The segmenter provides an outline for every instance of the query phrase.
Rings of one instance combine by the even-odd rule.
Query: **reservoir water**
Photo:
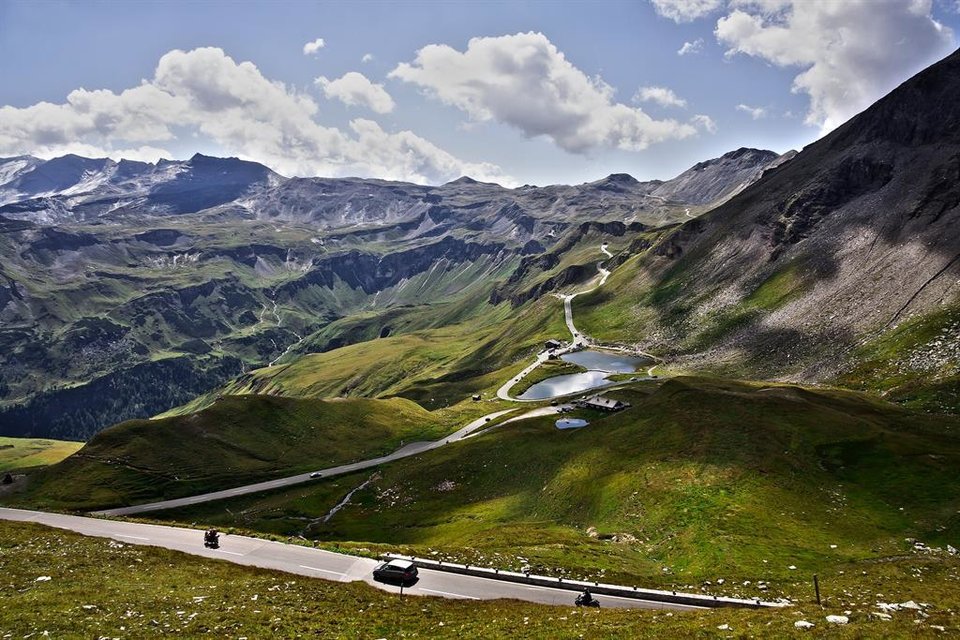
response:
[[[537,400],[554,398],[611,385],[615,382],[606,378],[610,375],[620,373],[631,373],[636,371],[639,366],[652,363],[650,359],[622,354],[598,351],[586,350],[562,355],[560,359],[588,368],[587,372],[557,376],[539,382],[533,385],[517,398],[524,400]]]
[[[564,418],[556,421],[555,425],[559,429],[566,429],[581,428],[586,426],[590,423],[584,419],[570,418]]]

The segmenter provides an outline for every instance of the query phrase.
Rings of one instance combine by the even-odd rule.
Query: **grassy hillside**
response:
[[[854,363],[837,377],[837,382],[844,386],[880,393],[889,399],[906,405],[935,411],[956,413],[960,407],[960,347],[955,340],[960,328],[960,307],[953,305],[930,314],[912,318],[895,327],[891,331],[859,345]]]
[[[371,397],[404,396],[431,410],[456,405],[476,392],[491,393],[516,370],[522,369],[542,347],[546,339],[567,336],[561,302],[551,295],[524,306],[521,311],[512,311],[506,303],[488,309],[484,314],[467,322],[354,344],[323,353],[305,355],[291,363],[259,369],[239,377],[220,391],[206,395],[187,405],[175,409],[164,415],[184,414],[204,407],[221,394],[266,394],[300,397]]]
[[[632,402],[632,408],[619,414],[585,414],[592,424],[581,430],[558,431],[550,418],[520,422],[388,467],[328,523],[313,523],[305,533],[317,539],[372,549],[402,549],[518,568],[525,562],[551,572],[560,566],[573,575],[656,584],[698,585],[704,580],[751,581],[737,591],[755,598],[764,594],[757,581],[765,581],[772,592],[813,573],[873,566],[883,559],[914,552],[906,537],[940,549],[960,543],[960,419],[927,416],[848,392],[681,377],[656,387],[647,383],[610,394]],[[164,516],[184,521],[206,521],[289,534],[304,534],[304,522],[319,516],[370,475],[365,474],[267,495],[200,506]]]
[[[915,624],[916,611],[900,611],[888,622],[869,617],[870,608],[854,599],[868,594],[868,606],[875,597],[871,589],[887,589],[881,582],[907,577],[911,569],[922,571],[927,581],[898,586],[895,596],[933,603],[939,584],[956,579],[957,565],[927,559],[909,564],[901,561],[880,566],[848,595],[838,590],[825,611],[807,603],[786,611],[721,610],[671,614],[660,611],[576,610],[571,607],[549,607],[510,601],[480,602],[404,596],[402,600],[361,583],[345,584],[244,567],[151,547],[139,547],[28,524],[0,521],[0,569],[11,588],[0,591],[0,635],[69,637],[152,637],[161,633],[187,637],[266,637],[383,638],[406,637],[453,638],[611,638],[718,637],[720,625],[728,625],[729,633],[784,637],[878,638],[939,637],[934,625],[956,632],[955,612],[960,606],[956,590]],[[851,623],[843,628],[826,624],[825,615],[851,609]],[[792,624],[801,617],[817,624],[812,631],[797,631]],[[38,576],[50,576],[49,581],[37,581]]]
[[[102,431],[73,456],[35,475],[27,492],[16,499],[42,508],[93,509],[191,495],[371,457],[397,449],[402,441],[437,439],[459,425],[403,399],[303,400],[260,396],[225,397],[197,414],[151,421],[130,421]]]
[[[76,442],[40,439],[0,437],[0,472],[6,472],[18,469],[45,466],[57,463],[81,448],[84,443]]]

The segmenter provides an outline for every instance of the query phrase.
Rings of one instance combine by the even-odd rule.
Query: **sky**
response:
[[[698,162],[744,146],[784,151],[802,148],[853,116],[918,71],[956,50],[960,31],[960,0],[654,0],[567,2],[283,2],[81,2],[0,0],[0,157],[28,154],[46,158],[72,153],[149,161],[190,158],[196,152],[259,161],[286,176],[360,176],[438,184],[465,175],[510,186],[589,182],[613,173],[628,173],[640,179],[669,179]]]

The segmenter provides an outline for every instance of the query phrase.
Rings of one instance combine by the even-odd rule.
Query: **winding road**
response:
[[[399,587],[373,581],[372,572],[378,562],[370,558],[346,555],[294,544],[288,544],[244,536],[222,535],[220,549],[206,549],[202,543],[202,531],[192,529],[4,508],[0,508],[0,519],[32,522],[96,537],[109,538],[123,543],[161,547],[198,556],[223,560],[242,565],[283,571],[288,573],[340,582],[363,581],[382,590],[397,594]],[[572,590],[528,585],[481,577],[420,568],[418,583],[404,589],[404,594],[474,600],[513,599],[542,604],[572,606],[576,593]],[[604,607],[654,609],[690,610],[700,607],[614,596],[600,595],[598,599]],[[55,574],[57,567],[51,567],[51,572]]]
[[[563,302],[565,323],[571,334],[571,342],[568,346],[558,349],[552,350],[553,355],[558,356],[589,346],[592,342],[589,337],[578,331],[574,323],[572,305],[574,297],[594,291],[604,285],[611,272],[603,267],[603,260],[597,264],[599,280],[594,286],[572,294],[552,294]],[[538,401],[518,398],[509,394],[512,388],[535,369],[549,359],[551,354],[551,350],[546,350],[537,354],[535,361],[504,383],[497,391],[497,397],[504,400],[516,402],[533,402]],[[600,248],[601,252],[612,259],[613,254],[609,252],[607,243],[603,243]],[[618,349],[624,351],[629,351],[625,349]]]
[[[68,515],[0,508],[0,519],[34,522],[93,536],[106,537],[132,544],[152,545],[205,557],[217,558],[244,565],[278,570],[301,575],[345,582],[361,580],[383,590],[397,592],[397,587],[376,582],[371,577],[376,560],[335,553],[299,545],[281,543],[242,536],[223,536],[220,549],[206,549],[201,543],[201,532],[191,529]],[[199,495],[95,512],[99,516],[131,516],[262,492],[362,470],[423,453],[483,432],[493,420],[516,410],[507,409],[488,414],[471,422],[448,436],[437,441],[412,443],[388,455],[320,470]],[[420,580],[405,592],[417,595],[479,600],[510,598],[543,604],[570,605],[575,595],[570,590],[508,582],[484,577],[458,574],[424,568],[420,570]],[[592,344],[592,340],[577,330],[573,319],[572,302],[575,297],[603,286],[611,273],[599,261],[596,285],[572,294],[554,294],[563,301],[565,322],[573,338],[568,346],[553,352],[557,356]],[[599,597],[605,607],[692,609],[699,607],[609,595]],[[551,352],[545,351],[538,354],[535,361],[500,387],[496,396],[507,401],[523,402],[509,393],[513,386],[549,358]],[[508,422],[556,413],[558,407],[541,407],[512,418]],[[599,249],[606,257],[613,257],[605,242]]]
[[[473,421],[446,437],[436,441],[411,443],[388,455],[338,466],[263,482],[187,497],[94,512],[94,515],[109,516],[127,516],[193,505],[296,485],[314,480],[311,473],[320,473],[318,477],[327,478],[373,467],[435,449],[466,437],[475,431],[485,426],[493,420],[516,409],[507,409],[488,414]]]

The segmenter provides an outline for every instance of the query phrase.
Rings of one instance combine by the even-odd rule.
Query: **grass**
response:
[[[751,610],[729,609],[677,613],[657,611],[603,609],[581,610],[502,600],[486,602],[405,596],[402,600],[363,583],[339,583],[230,564],[153,547],[131,545],[25,523],[0,521],[0,570],[8,587],[0,591],[0,637],[186,637],[463,638],[708,638],[729,636],[862,638],[943,637],[935,626],[956,633],[958,562],[934,557],[896,560],[867,567],[866,575],[834,574],[824,576],[825,609],[807,601],[785,610]],[[889,622],[870,616],[877,601],[900,602],[908,599],[931,604],[921,614],[907,610],[895,612]],[[849,613],[850,625],[827,625],[825,615]],[[812,631],[798,631],[793,623],[801,618],[816,623]]]
[[[907,319],[883,334],[859,346],[852,366],[836,378],[835,383],[848,387],[877,393],[905,405],[931,411],[955,412],[960,404],[960,367],[957,363],[955,337],[960,329],[960,307],[950,306],[931,314]]]
[[[616,414],[588,414],[589,428],[558,432],[550,418],[524,421],[382,468],[379,476],[328,523],[304,524],[320,516],[370,475],[363,474],[255,497],[215,503],[162,514],[171,520],[209,522],[288,535],[307,534],[315,540],[348,548],[401,551],[519,569],[523,563],[568,576],[667,586],[698,587],[705,580],[750,581],[753,586],[737,588],[741,596],[763,597],[758,580],[788,595],[798,575],[822,574],[905,554],[908,536],[943,549],[960,537],[959,420],[919,414],[850,392],[681,377],[658,385],[644,382],[610,394],[632,402],[632,409]]]
[[[524,306],[519,312],[512,311],[506,303],[487,309],[485,313],[471,321],[353,344],[332,351],[306,355],[291,363],[255,370],[237,379],[220,392],[208,394],[184,406],[167,412],[165,416],[186,414],[205,407],[220,394],[268,394],[310,398],[325,397],[380,397],[403,396],[432,411],[456,405],[478,392],[488,397],[515,370],[521,369],[542,347],[545,339],[565,335],[561,302],[555,298],[547,297]]]
[[[84,443],[78,442],[31,438],[16,438],[0,436],[0,472],[4,472],[45,466],[57,463],[76,452],[82,447]]]
[[[42,508],[69,509],[95,509],[190,495],[373,457],[398,449],[402,442],[437,439],[457,428],[464,413],[481,410],[470,408],[438,415],[429,413],[412,402],[400,398],[388,399],[309,400],[259,396],[226,396],[198,414],[151,421],[131,421],[102,431],[75,455],[33,476],[27,491],[15,499]]]

